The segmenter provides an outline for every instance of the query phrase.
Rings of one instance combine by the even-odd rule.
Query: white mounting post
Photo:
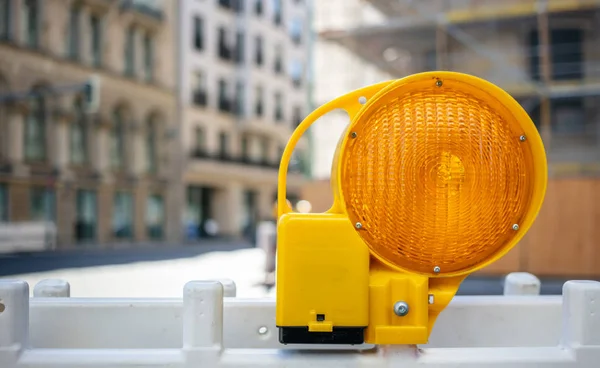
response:
[[[504,289],[504,295],[540,295],[541,283],[539,279],[534,275],[530,273],[524,272],[513,272],[506,276],[505,280]]]
[[[237,291],[236,285],[234,281],[230,279],[218,279],[217,281],[221,283],[223,287],[224,297],[236,297]]]
[[[576,352],[578,362],[583,367],[594,367],[598,365],[598,347],[600,347],[600,282],[592,281],[568,281],[563,286],[563,313],[562,318],[563,328],[561,340],[561,345],[569,348]]]
[[[183,351],[186,366],[191,367],[197,366],[198,361],[206,362],[206,366],[217,366],[223,347],[223,299],[224,289],[222,284],[218,281],[191,281],[184,285],[183,300]]]
[[[70,284],[64,280],[58,279],[44,279],[36,284],[33,291],[33,297],[70,297]]]

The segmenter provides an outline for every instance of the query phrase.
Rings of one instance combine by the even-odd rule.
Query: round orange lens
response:
[[[519,232],[519,225],[529,210],[534,181],[533,156],[520,122],[491,94],[467,82],[456,80],[441,81],[428,78],[390,87],[367,105],[351,126],[340,159],[340,187],[345,207],[358,232],[375,256],[386,263],[405,270],[432,275],[464,272],[484,261],[503,248]]]

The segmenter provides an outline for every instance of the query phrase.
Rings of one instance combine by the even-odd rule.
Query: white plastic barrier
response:
[[[33,252],[51,250],[56,247],[57,235],[57,230],[55,225],[50,222],[16,222],[14,223],[0,223],[0,253],[29,252]]]
[[[270,299],[251,300],[234,298],[235,286],[231,281],[190,281],[183,287],[183,299],[104,299],[70,298],[69,283],[59,280],[44,280],[34,287],[34,297],[30,299],[28,283],[0,279],[0,368],[137,367],[364,367],[598,367],[600,360],[600,282],[570,281],[564,285],[563,296],[516,295],[473,297],[457,296],[439,318],[428,346],[308,346],[283,346],[278,343],[274,319],[275,301]]]

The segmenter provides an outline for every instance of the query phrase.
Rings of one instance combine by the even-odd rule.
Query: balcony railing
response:
[[[196,149],[192,151],[191,156],[194,159],[200,159],[204,160],[217,161],[225,163],[239,164],[244,165],[264,168],[277,170],[279,167],[279,160],[263,160],[263,159],[256,161],[244,155],[236,156],[219,152],[214,153],[210,153],[205,150],[201,149]]]

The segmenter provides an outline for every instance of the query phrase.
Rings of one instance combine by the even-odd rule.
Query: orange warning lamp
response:
[[[423,73],[362,88],[340,97],[318,108],[300,124],[288,142],[280,164],[278,198],[278,253],[276,322],[281,343],[356,344],[425,344],[437,317],[448,304],[467,275],[497,260],[513,248],[531,226],[542,205],[547,183],[547,163],[542,141],[531,119],[519,104],[502,89],[484,80],[466,74],[436,71]],[[340,107],[348,112],[351,122],[338,144],[333,164],[331,181],[335,204],[325,213],[295,213],[285,201],[287,167],[294,147],[307,128],[322,115]]]

